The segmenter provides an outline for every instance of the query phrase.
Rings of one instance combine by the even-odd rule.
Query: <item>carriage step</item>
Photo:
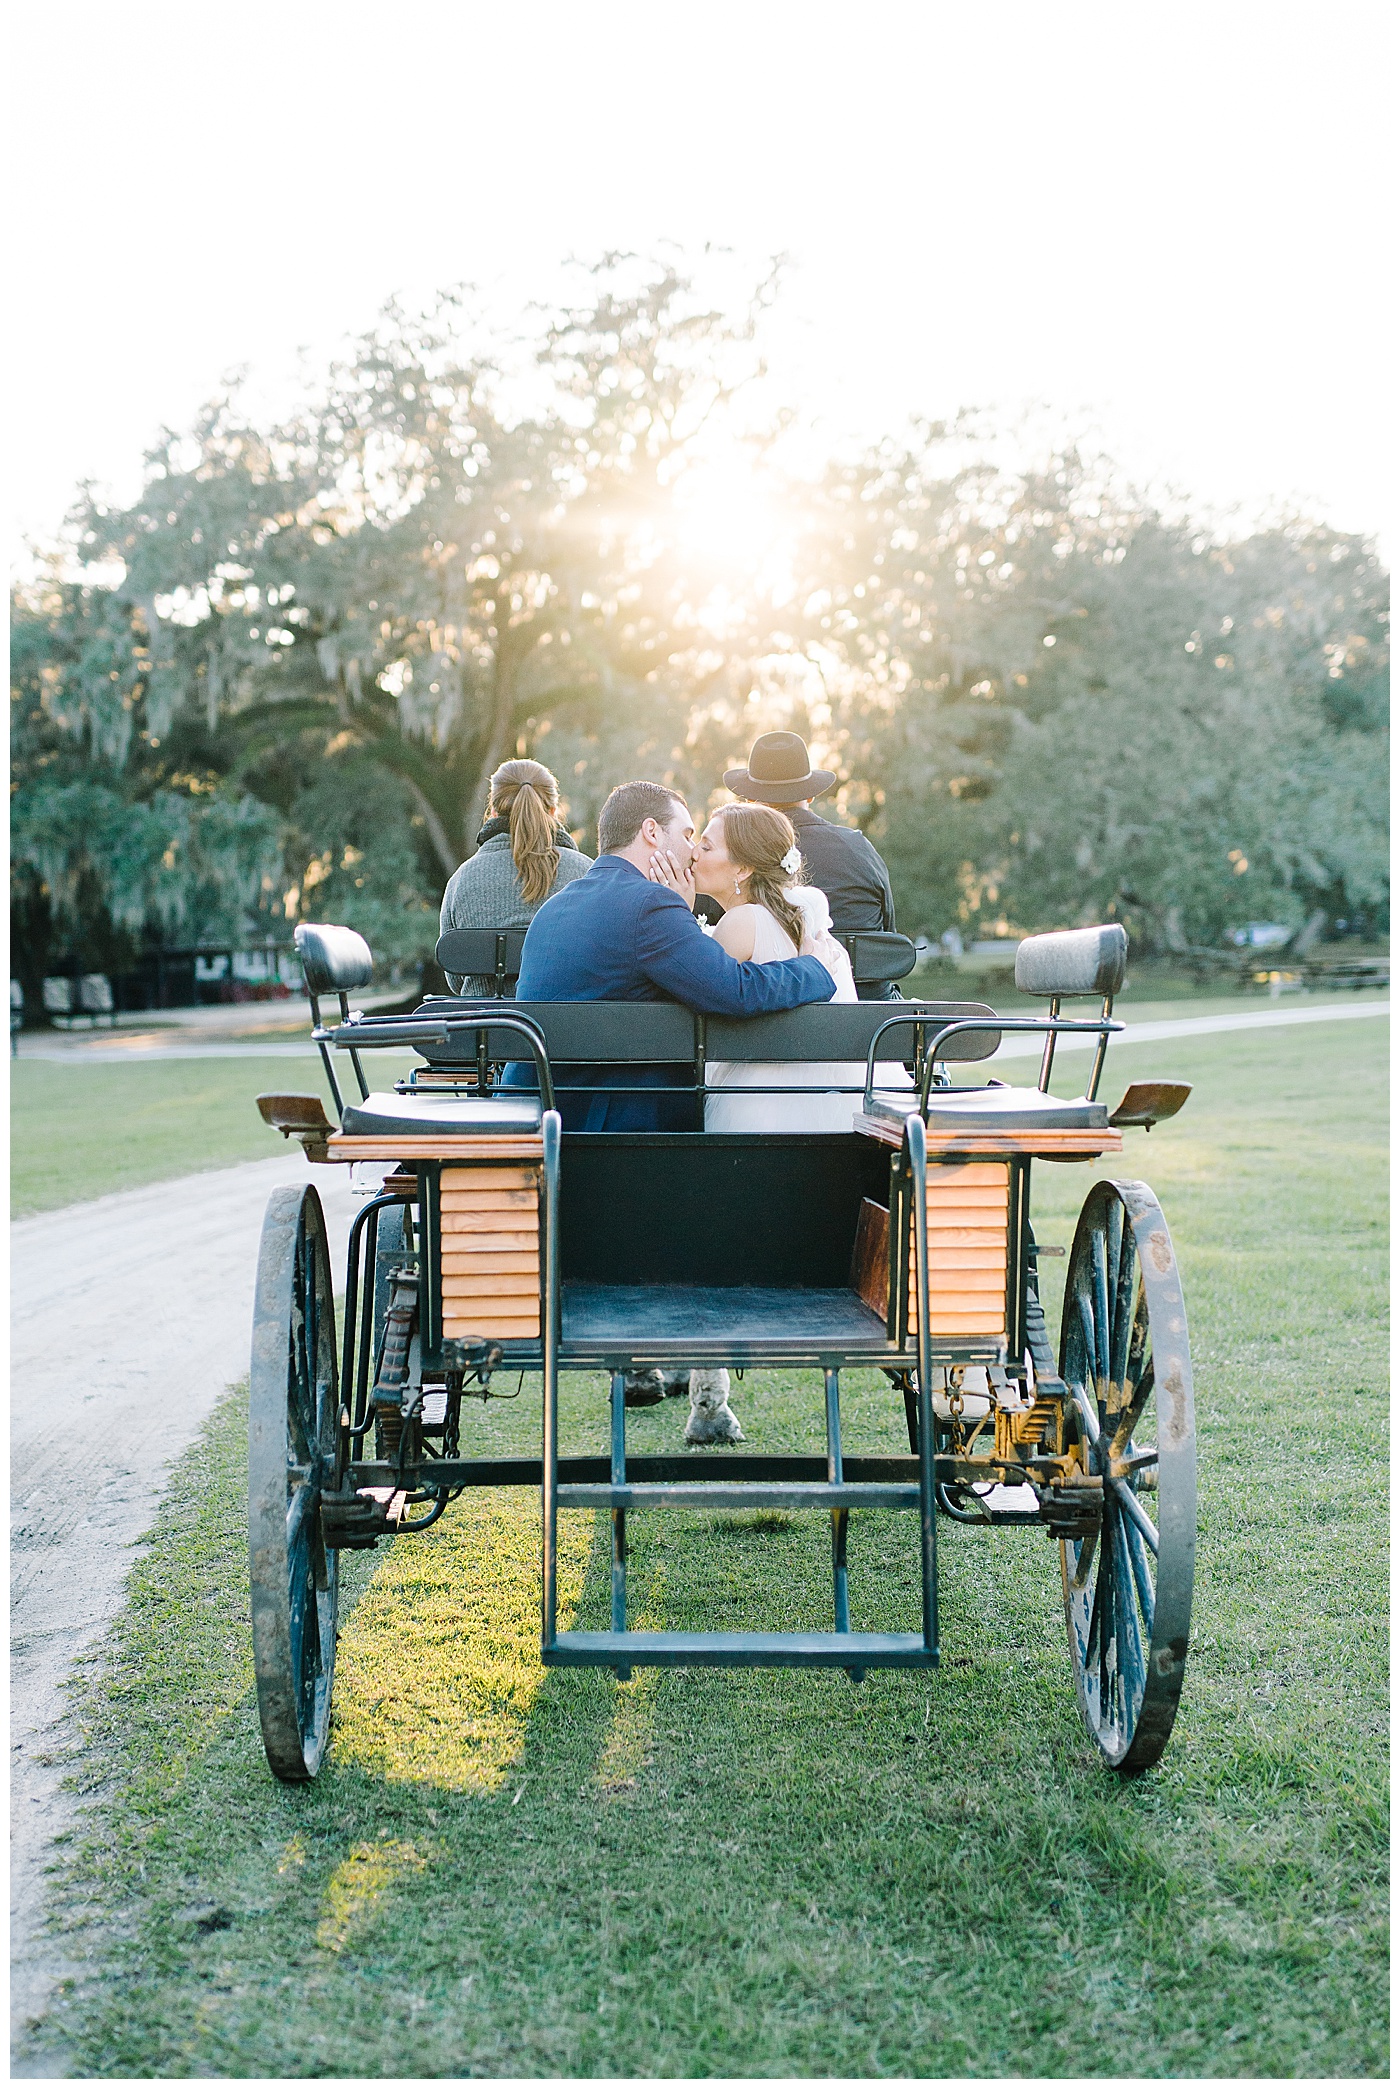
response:
[[[868,1668],[930,1668],[938,1666],[938,1652],[915,1633],[809,1632],[803,1633],[562,1632],[542,1651],[545,1666],[744,1666]]]
[[[703,1481],[682,1483],[602,1484],[564,1484],[557,1489],[560,1507],[629,1510],[659,1507],[686,1508],[789,1508],[796,1509],[917,1508],[921,1497],[918,1485],[906,1483],[872,1483]]]

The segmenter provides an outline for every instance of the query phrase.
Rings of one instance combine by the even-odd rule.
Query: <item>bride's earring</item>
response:
[[[742,885],[740,880],[736,878],[734,884],[734,889],[736,896],[742,896]]]

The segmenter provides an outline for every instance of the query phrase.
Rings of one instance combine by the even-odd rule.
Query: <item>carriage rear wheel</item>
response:
[[[1060,1345],[1060,1375],[1068,1387],[1089,1471],[1103,1480],[1102,1518],[1087,1536],[1060,1544],[1066,1620],[1079,1704],[1090,1732],[1109,1765],[1125,1771],[1140,1771],[1158,1760],[1172,1729],[1184,1677],[1192,1599],[1196,1521],[1195,1423],[1185,1308],[1171,1238],[1155,1195],[1143,1182],[1103,1181],[1095,1185],[1082,1209],[1068,1267]]]
[[[336,1636],[338,1559],[323,1543],[320,1492],[334,1485],[339,1416],[334,1308],[325,1221],[317,1191],[309,1185],[291,1185],[275,1191],[265,1216],[258,1262],[250,1384],[249,1521],[253,1648],[260,1720],[268,1765],[285,1782],[305,1782],[317,1774],[328,1732]]]

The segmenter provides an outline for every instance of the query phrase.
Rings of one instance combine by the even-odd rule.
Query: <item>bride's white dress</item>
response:
[[[849,1132],[860,1103],[865,1071],[864,1062],[711,1062],[706,1065],[706,1131]],[[812,886],[791,888],[786,895],[805,917],[804,951],[819,958],[835,980],[834,1002],[854,1003],[858,998],[847,954],[831,933],[831,914],[826,895]],[[788,935],[768,909],[756,905],[753,962],[766,963],[794,958],[797,953]],[[745,1094],[745,1090],[777,1086],[812,1091],[800,1094]],[[881,1088],[893,1085],[886,1068],[882,1071]]]

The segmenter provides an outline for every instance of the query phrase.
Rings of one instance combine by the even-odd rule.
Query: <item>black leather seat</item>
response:
[[[445,973],[459,978],[488,977],[492,982],[494,996],[498,998],[512,997],[519,974],[526,931],[522,929],[504,930],[482,929],[451,929],[440,934],[435,951],[436,961]]]
[[[1078,1099],[1064,1100],[1032,1088],[992,1086],[985,1089],[947,1092],[934,1089],[930,1092],[928,1121],[931,1127],[948,1128],[955,1125],[988,1131],[1103,1130],[1109,1126],[1106,1104]]]
[[[507,1135],[539,1132],[541,1121],[540,1099],[525,1092],[506,1090],[489,1097],[449,1097],[372,1093],[362,1101],[347,1103],[342,1115],[342,1131],[359,1136],[458,1136],[481,1133]]]

